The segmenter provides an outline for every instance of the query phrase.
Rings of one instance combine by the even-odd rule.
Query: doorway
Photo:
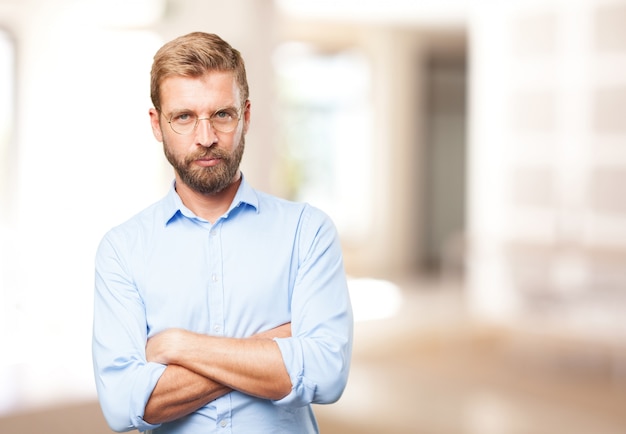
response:
[[[424,187],[424,231],[422,251],[423,269],[428,273],[442,273],[458,275],[463,273],[465,242],[466,180],[467,156],[467,58],[464,38],[456,38],[453,43],[446,43],[441,46],[434,44],[428,51],[425,64],[425,77],[426,101],[425,108]]]

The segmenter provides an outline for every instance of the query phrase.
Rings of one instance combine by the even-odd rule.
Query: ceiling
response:
[[[274,0],[279,10],[286,14],[301,18],[349,21],[402,24],[430,26],[437,26],[464,25],[467,20],[469,0],[314,0]]]

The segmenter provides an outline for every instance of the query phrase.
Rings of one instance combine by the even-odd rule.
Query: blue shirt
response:
[[[346,385],[352,349],[352,314],[338,235],[330,219],[321,211],[307,204],[290,202],[252,189],[243,178],[230,209],[213,224],[198,217],[183,205],[173,186],[166,197],[106,234],[99,245],[96,256],[93,343],[93,360],[98,397],[107,422],[116,432],[135,429],[157,433],[317,433],[318,429],[311,403],[331,403],[339,399]],[[148,338],[168,328],[182,328],[199,333],[240,338],[273,328],[291,321],[292,337],[276,339],[292,383],[292,390],[285,398],[275,401],[257,398],[235,391],[217,399],[190,415],[170,423],[152,426],[143,420],[145,406],[165,366],[145,360],[145,346]]]

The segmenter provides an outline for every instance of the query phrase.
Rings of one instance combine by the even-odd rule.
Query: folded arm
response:
[[[172,421],[191,413],[217,398],[231,391],[231,389],[177,365],[169,365],[165,370],[156,385],[146,405],[143,419],[149,424],[158,424]]]
[[[217,398],[235,389],[248,394],[269,399],[278,399],[288,394],[291,388],[291,383],[277,345],[272,339],[291,336],[291,324],[285,324],[271,330],[244,339],[224,338],[199,334],[179,329],[166,330],[150,338],[146,347],[146,354],[148,361],[166,364],[167,368],[157,383],[146,405],[144,419],[147,423],[156,424],[171,421],[191,413]]]

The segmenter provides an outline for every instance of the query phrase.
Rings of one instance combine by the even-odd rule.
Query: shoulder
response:
[[[307,202],[295,201],[282,198],[260,191],[256,191],[258,198],[258,210],[260,214],[265,213],[278,215],[283,214],[292,217],[296,217],[303,223],[321,224],[323,223],[332,225],[332,221],[328,214],[321,209]]]
[[[164,227],[167,221],[163,204],[164,200],[161,200],[145,208],[129,218],[125,221],[114,226],[107,231],[102,238],[100,245],[107,243],[116,246],[129,245],[136,244],[138,240],[150,233],[160,226]]]
[[[288,200],[265,193],[259,192],[259,206],[258,211],[259,215],[264,216],[263,221],[270,227],[275,228],[275,236],[284,236],[288,233],[292,234],[297,245],[306,252],[313,248],[319,248],[324,249],[329,246],[339,244],[339,235],[336,227],[330,216],[322,209],[309,203]]]

